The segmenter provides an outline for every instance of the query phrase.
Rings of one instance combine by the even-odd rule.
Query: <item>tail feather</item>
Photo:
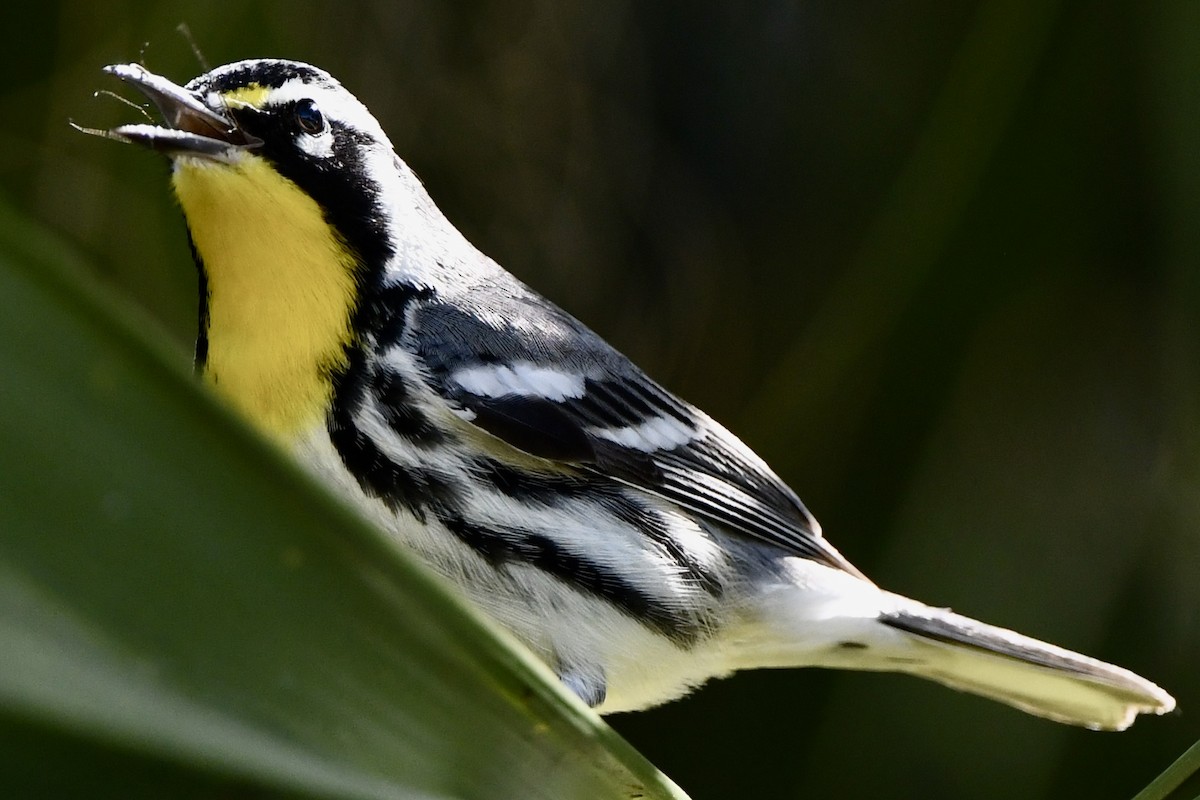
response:
[[[890,628],[910,634],[930,653],[899,668],[941,683],[949,687],[977,694],[1053,720],[1099,730],[1124,730],[1142,713],[1163,714],[1174,710],[1176,700],[1158,686],[1128,670],[1007,630],[980,622],[950,611],[914,605],[883,613],[878,620]]]

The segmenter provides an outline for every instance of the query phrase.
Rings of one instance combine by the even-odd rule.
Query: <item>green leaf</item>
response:
[[[1135,796],[1134,800],[1168,800],[1168,798],[1195,798],[1200,797],[1197,793],[1200,789],[1200,740],[1186,751],[1160,775]]]
[[[149,342],[128,311],[80,278],[66,250],[0,205],[0,692],[0,766],[5,796],[431,798],[681,798],[682,793],[529,658],[466,609],[427,574],[208,397],[185,370],[186,355]]]

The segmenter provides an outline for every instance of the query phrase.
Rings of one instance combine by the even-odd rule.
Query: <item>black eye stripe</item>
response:
[[[295,122],[301,130],[311,135],[318,135],[326,129],[327,124],[324,116],[314,101],[306,99],[297,102],[294,111]]]

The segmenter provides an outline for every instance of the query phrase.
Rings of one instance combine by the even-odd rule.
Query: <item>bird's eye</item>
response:
[[[318,135],[326,129],[326,122],[322,113],[312,100],[302,100],[296,105],[295,112],[296,122],[302,131],[311,135]]]

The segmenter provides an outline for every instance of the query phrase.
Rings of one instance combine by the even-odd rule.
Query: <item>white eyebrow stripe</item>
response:
[[[554,401],[583,397],[585,390],[585,376],[552,368],[542,367],[526,362],[517,362],[510,365],[495,365],[475,366],[455,371],[449,379],[468,392],[483,397],[498,397],[513,395],[538,397]]]
[[[691,442],[700,435],[701,431],[672,417],[658,416],[636,425],[615,428],[595,427],[588,428],[588,433],[628,448],[649,452],[672,449]]]

